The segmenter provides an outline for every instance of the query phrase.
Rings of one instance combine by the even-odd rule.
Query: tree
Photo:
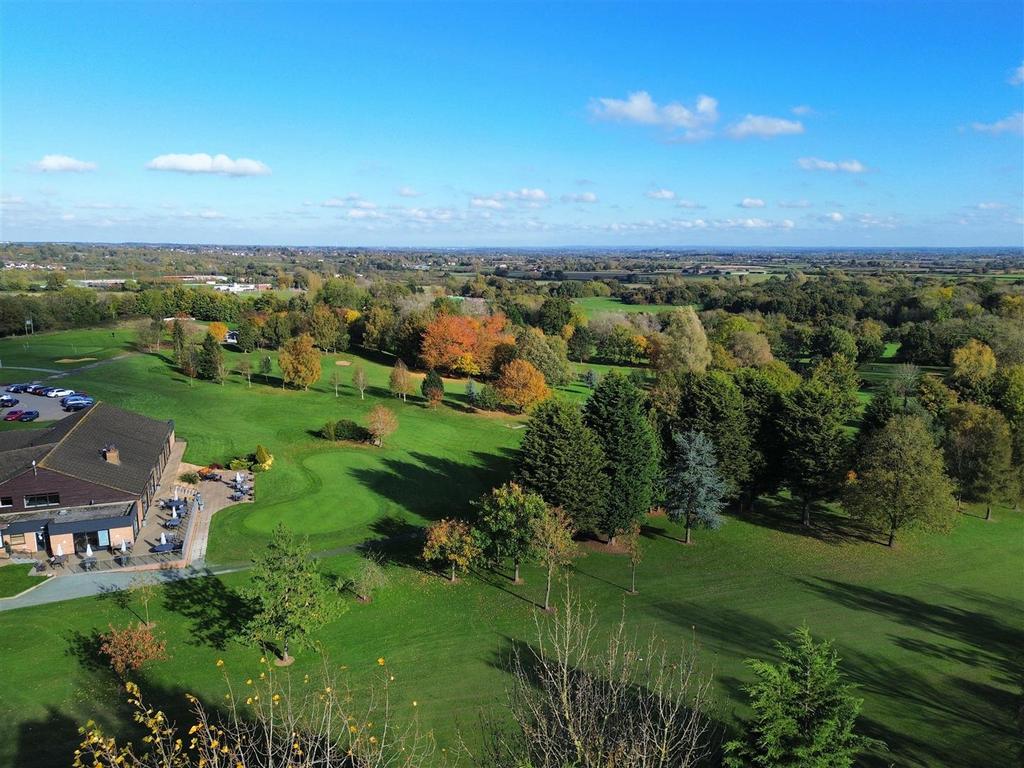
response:
[[[111,666],[118,675],[123,678],[130,672],[138,672],[147,662],[167,659],[165,642],[156,638],[148,622],[130,625],[120,628],[108,625],[109,631],[100,635],[100,652],[108,657]]]
[[[370,434],[373,444],[382,448],[384,439],[394,432],[398,427],[398,421],[393,411],[381,405],[376,405],[370,411],[367,417],[367,429]]]
[[[990,398],[990,391],[997,368],[997,361],[992,349],[986,344],[976,339],[970,339],[966,344],[954,350],[951,357],[952,369],[950,383],[962,396],[986,405]]]
[[[727,485],[718,470],[713,442],[701,432],[690,432],[673,434],[674,458],[667,480],[667,492],[668,514],[671,520],[685,523],[685,544],[691,544],[691,529],[695,524],[713,530],[719,528],[722,523],[721,512],[723,508]]]
[[[600,377],[596,370],[589,368],[584,375],[584,383],[591,389],[595,389],[598,385],[600,381]]]
[[[515,354],[517,358],[527,361],[543,374],[546,382],[551,386],[564,385],[573,379],[573,371],[567,357],[567,349],[565,341],[559,336],[546,336],[538,329],[523,329],[516,334]]]
[[[164,325],[158,318],[147,324],[140,324],[136,331],[136,345],[141,349],[147,352],[159,352],[164,333]]]
[[[538,311],[538,325],[546,334],[555,335],[560,334],[565,326],[572,322],[572,304],[570,300],[559,296],[552,296],[545,299]]]
[[[359,391],[361,400],[365,399],[365,391],[368,385],[368,381],[366,372],[362,365],[357,365],[353,368],[352,375],[352,382],[354,387]]]
[[[471,377],[467,379],[465,386],[465,394],[467,402],[471,405],[476,405],[479,394],[477,385],[473,378]]]
[[[953,512],[952,485],[946,475],[942,458],[924,421],[916,416],[897,415],[868,440],[856,472],[848,480],[844,495],[844,506],[851,514],[888,535],[888,546],[892,547],[897,530],[910,525],[938,528],[949,526]]]
[[[313,307],[309,320],[309,332],[315,345],[322,350],[335,350],[338,346],[342,325],[336,313],[328,307],[322,304],[318,304]]]
[[[342,371],[336,366],[331,369],[331,373],[329,378],[329,382],[333,388],[336,399],[339,395],[339,388],[343,381]]]
[[[541,373],[530,363],[522,359],[514,359],[505,365],[495,386],[503,401],[512,404],[520,413],[550,396],[550,391]]]
[[[260,328],[252,317],[246,317],[240,324],[238,329],[237,346],[242,352],[247,354],[253,352],[259,344],[262,336]]]
[[[434,369],[428,371],[421,385],[421,390],[423,397],[427,400],[430,407],[435,407],[443,401],[444,393],[444,386],[443,381],[440,376]]]
[[[644,551],[642,536],[642,523],[638,520],[634,520],[626,530],[621,535],[621,539],[623,547],[629,558],[631,570],[631,581],[630,594],[634,595],[638,593],[636,587],[636,570],[643,557]]]
[[[561,507],[579,529],[595,529],[604,516],[604,509],[608,501],[608,479],[604,471],[605,459],[599,440],[583,421],[580,409],[576,404],[558,400],[549,400],[540,404],[532,413],[520,446],[516,477],[525,488],[538,493],[551,505]]]
[[[489,491],[477,503],[478,514],[475,528],[483,554],[492,562],[500,562],[507,559],[512,561],[514,568],[513,583],[520,583],[520,564],[533,556],[533,521],[545,513],[546,505],[543,498],[538,494],[526,491],[518,484],[510,482]]]
[[[216,339],[218,343],[223,343],[227,335],[229,328],[224,322],[215,321],[208,324],[208,332]]]
[[[254,558],[250,584],[244,593],[255,609],[247,627],[250,638],[264,647],[276,643],[282,662],[291,662],[290,649],[292,641],[301,646],[308,645],[312,634],[330,619],[332,607],[328,598],[327,587],[307,542],[298,540],[283,523],[279,523],[264,551]]]
[[[794,632],[790,643],[777,642],[776,647],[782,661],[778,664],[753,659],[746,661],[758,680],[745,688],[754,717],[745,725],[743,737],[725,744],[725,767],[730,768],[779,768],[786,766],[805,768],[849,768],[864,749],[881,744],[857,733],[856,726],[862,703],[839,668],[840,658],[830,642],[815,643],[807,627],[801,627]]]
[[[609,485],[609,498],[615,501],[606,506],[600,524],[613,545],[618,532],[628,529],[633,522],[642,518],[649,512],[654,500],[654,487],[658,476],[660,453],[656,434],[644,411],[644,395],[619,373],[612,371],[602,379],[584,407],[584,421],[601,443],[606,461],[605,470]]]
[[[1006,497],[1012,485],[1012,442],[1010,428],[1004,416],[997,410],[972,403],[964,403],[950,409],[945,438],[945,452],[950,472],[956,482],[958,508],[962,499],[986,503],[986,520],[991,520],[991,503]]]
[[[653,337],[650,353],[651,363],[660,371],[678,369],[687,372],[704,373],[711,361],[711,355],[706,333],[696,313],[691,306],[672,311],[666,326],[664,332]]]
[[[216,382],[222,381],[224,371],[223,352],[222,347],[212,334],[208,332],[203,340],[198,353],[197,367],[199,377],[208,380]]]
[[[235,371],[246,379],[248,387],[251,388],[252,366],[251,362],[245,358],[241,358],[237,364]]]
[[[545,508],[544,513],[532,520],[533,545],[537,558],[546,571],[546,584],[543,610],[550,611],[550,596],[552,581],[555,570],[569,564],[578,553],[573,537],[574,531],[571,518],[557,506],[553,508]]]
[[[480,549],[471,527],[464,521],[453,519],[441,519],[427,528],[426,541],[423,551],[423,558],[428,562],[440,562],[450,569],[450,582],[456,582],[456,569],[465,572],[480,553]]]
[[[188,345],[188,340],[185,322],[180,318],[175,318],[172,324],[172,342],[174,353],[174,359],[177,365],[183,368],[186,350]]]
[[[806,382],[783,398],[776,424],[781,443],[783,464],[785,471],[784,482],[801,502],[803,525],[810,525],[811,506],[815,501],[829,497],[838,490],[849,450],[849,439],[843,428],[843,405],[836,401],[834,394],[818,382]]]
[[[426,367],[474,375],[490,372],[493,367],[495,350],[499,344],[507,340],[505,333],[506,317],[500,313],[481,318],[463,315],[457,315],[442,311],[427,326],[423,333],[420,352],[421,359]]]
[[[308,334],[304,333],[287,341],[280,350],[278,358],[278,364],[281,369],[284,383],[299,387],[306,390],[320,379],[322,373],[321,362],[321,354],[314,345],[312,337]]]
[[[371,555],[361,560],[355,575],[351,578],[349,585],[359,601],[367,603],[372,601],[373,593],[387,584],[388,577],[378,557]]]
[[[811,380],[819,383],[831,392],[836,402],[841,408],[841,415],[844,422],[854,417],[857,411],[859,402],[857,393],[860,385],[860,379],[856,371],[855,361],[851,358],[837,353],[829,357],[821,359],[814,365],[810,376]]]
[[[408,395],[412,390],[411,376],[406,365],[401,359],[397,359],[389,376],[389,385],[392,395],[406,401]]]
[[[269,355],[265,355],[260,359],[259,366],[259,370],[266,384],[268,382],[269,376],[272,371],[272,359]]]
[[[740,366],[751,367],[760,367],[772,362],[774,358],[767,337],[755,331],[743,330],[736,332],[733,336],[730,351]]]
[[[596,346],[593,334],[586,325],[579,325],[575,327],[572,335],[567,342],[567,354],[570,359],[579,362],[587,362],[596,352]]]
[[[832,325],[825,325],[815,332],[811,338],[811,355],[816,358],[825,359],[837,354],[847,358],[851,361],[856,361],[858,353],[857,343],[853,334],[842,328]]]

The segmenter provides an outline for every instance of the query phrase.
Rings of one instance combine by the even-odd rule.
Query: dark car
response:
[[[20,402],[19,399],[8,396],[4,396],[0,397],[0,408],[7,408],[12,407]]]
[[[76,412],[91,407],[94,403],[91,401],[75,401],[64,406],[64,410],[67,412]]]
[[[29,394],[36,395],[41,395],[48,388],[44,385],[40,384],[33,384],[26,388],[25,392]]]
[[[65,396],[60,399],[60,403],[62,406],[67,405],[70,401],[75,400],[87,399],[92,400],[91,396],[84,392],[75,392],[75,393]]]
[[[22,383],[23,384],[12,384],[6,388],[6,392],[16,394],[24,393],[30,385]]]
[[[35,420],[39,418],[39,412],[34,410],[29,410],[21,413],[17,420],[21,422],[30,422]]]
[[[49,392],[50,392],[56,389],[56,387],[48,386],[44,386],[33,392],[33,394],[40,396],[47,396]]]
[[[20,410],[12,410],[7,413],[4,417],[4,421],[17,421],[24,412]]]

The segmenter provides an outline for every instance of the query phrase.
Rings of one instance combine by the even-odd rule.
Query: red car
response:
[[[4,421],[16,421],[23,415],[24,411],[18,410],[12,410],[7,413],[4,417]]]

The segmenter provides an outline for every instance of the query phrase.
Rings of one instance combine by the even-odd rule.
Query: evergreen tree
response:
[[[444,396],[444,388],[443,381],[440,376],[435,370],[431,369],[425,377],[421,385],[421,390],[423,397],[427,400],[429,405],[433,407],[440,403]]]
[[[306,542],[298,541],[282,522],[277,526],[265,550],[254,559],[250,585],[245,594],[256,608],[248,625],[248,635],[260,645],[279,644],[280,656],[285,661],[292,659],[289,652],[292,641],[302,645],[308,644],[310,635],[330,618],[330,606],[326,585]]]
[[[728,485],[728,497],[734,497],[747,487],[752,475],[752,456],[751,431],[742,393],[730,375],[722,371],[710,371],[706,373],[687,373],[681,377],[676,419],[669,432],[664,438],[671,441],[671,432],[700,431],[713,443],[719,468]]]
[[[478,514],[475,530],[483,553],[491,562],[500,562],[507,559],[512,561],[514,568],[513,583],[520,583],[520,564],[533,556],[533,520],[546,513],[546,504],[539,494],[525,491],[518,484],[509,482],[485,494],[477,504]]]
[[[572,519],[577,529],[595,530],[604,518],[604,511],[608,501],[608,480],[604,470],[606,461],[598,438],[584,423],[578,405],[560,400],[548,400],[537,406],[530,418],[519,451],[517,477],[524,487],[540,494],[550,505],[561,507]]]
[[[782,661],[777,665],[763,660],[747,660],[758,681],[745,687],[754,717],[746,724],[743,738],[726,743],[724,764],[728,768],[849,768],[864,749],[881,744],[856,733],[856,724],[862,703],[839,668],[840,658],[829,641],[815,644],[807,627],[802,627],[793,633],[791,643],[775,643]]]
[[[658,474],[660,453],[656,434],[644,412],[644,396],[622,375],[613,371],[603,378],[587,402],[584,411],[584,421],[601,442],[606,461],[605,472],[608,477],[610,502],[606,507],[600,524],[613,544],[617,533],[627,529],[633,521],[641,519],[648,513],[654,500],[654,488]]]
[[[198,353],[197,368],[199,378],[217,382],[222,381],[224,368],[222,347],[212,334],[207,333],[203,340]]]
[[[867,441],[856,473],[847,484],[844,501],[845,508],[852,514],[888,535],[888,546],[892,547],[897,530],[913,524],[931,527],[944,527],[950,524],[953,514],[952,485],[945,473],[942,457],[921,417],[897,415]]]
[[[252,318],[245,318],[239,326],[237,346],[243,352],[248,354],[255,350],[261,339],[261,333],[260,329]]]
[[[593,334],[587,326],[583,325],[578,325],[575,329],[568,341],[567,349],[568,357],[577,362],[587,362],[596,352],[596,345]]]
[[[596,389],[600,381],[600,378],[596,370],[589,368],[584,375],[584,383],[591,389]]]
[[[785,472],[784,481],[794,496],[801,501],[803,525],[810,525],[811,505],[816,501],[830,497],[838,490],[849,452],[849,439],[843,428],[843,405],[837,402],[832,392],[818,382],[806,382],[784,398],[776,423],[782,449],[782,459]]]
[[[691,528],[696,525],[714,530],[722,525],[721,513],[726,492],[726,484],[718,470],[713,443],[701,432],[691,432],[673,434],[674,450],[674,460],[667,479],[668,496],[667,501],[669,518],[677,522],[683,522],[685,526],[685,544],[691,543]]]
[[[474,379],[471,377],[467,379],[465,386],[465,394],[467,402],[471,405],[476,405],[479,395],[479,389]]]
[[[184,321],[180,318],[175,318],[172,325],[172,340],[174,355],[174,361],[179,367],[183,367],[185,360],[185,354],[188,343],[186,330]]]

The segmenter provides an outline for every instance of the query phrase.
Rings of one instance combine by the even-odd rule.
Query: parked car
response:
[[[64,410],[67,412],[76,412],[92,406],[94,404],[92,400],[82,400],[80,401],[74,401],[64,406]]]
[[[21,422],[30,422],[35,420],[39,418],[39,412],[35,410],[29,410],[21,413],[17,420]]]
[[[76,393],[63,397],[60,402],[62,406],[73,400],[86,398],[93,399],[87,393],[83,392],[74,392]]]
[[[16,394],[24,393],[32,385],[25,383],[19,384],[12,384],[6,388],[6,392]]]
[[[74,404],[84,402],[91,404],[95,403],[94,398],[86,396],[79,396],[77,395],[64,398],[61,401],[61,405],[65,407]]]
[[[75,390],[66,388],[52,388],[46,391],[46,396],[50,398],[70,396],[76,394]]]
[[[46,387],[46,385],[38,384],[32,384],[27,387],[24,391],[28,394],[39,395]]]
[[[232,344],[237,344],[239,339],[239,331],[228,331],[225,337],[225,343]]]
[[[19,403],[19,399],[15,398],[6,395],[1,397],[0,398],[0,408],[10,408]]]
[[[10,410],[4,417],[4,421],[17,421],[24,412],[25,411],[17,410]]]

